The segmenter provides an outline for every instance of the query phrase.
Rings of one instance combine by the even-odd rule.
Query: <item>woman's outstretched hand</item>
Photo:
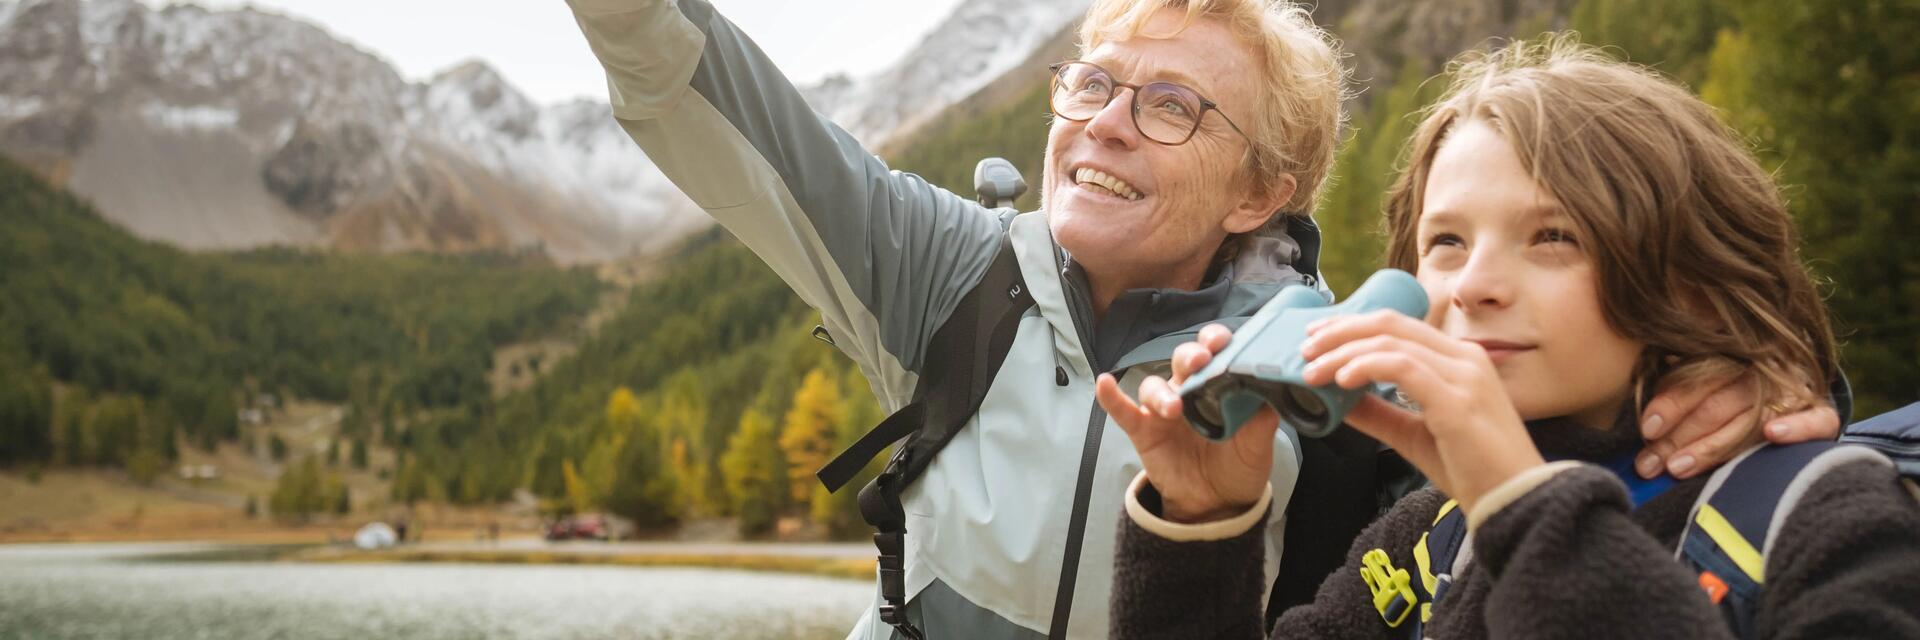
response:
[[[1231,331],[1221,324],[1204,326],[1195,342],[1183,343],[1173,352],[1171,381],[1153,375],[1143,380],[1138,391],[1139,403],[1122,392],[1112,374],[1102,374],[1097,382],[1096,399],[1127,435],[1140,456],[1147,475],[1162,498],[1163,517],[1176,522],[1193,523],[1225,519],[1250,509],[1265,493],[1272,464],[1277,415],[1271,407],[1264,407],[1225,443],[1209,442],[1186,423],[1177,389],[1190,376],[1204,368],[1230,341]]]

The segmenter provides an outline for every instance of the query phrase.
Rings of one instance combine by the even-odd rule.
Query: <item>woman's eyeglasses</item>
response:
[[[1238,133],[1247,136],[1217,105],[1186,86],[1167,82],[1154,82],[1139,86],[1118,82],[1110,73],[1091,62],[1071,61],[1050,65],[1053,75],[1050,103],[1054,115],[1079,123],[1089,120],[1105,108],[1121,88],[1133,89],[1131,111],[1133,123],[1143,136],[1160,144],[1179,145],[1188,141],[1197,130],[1206,112],[1214,111]]]

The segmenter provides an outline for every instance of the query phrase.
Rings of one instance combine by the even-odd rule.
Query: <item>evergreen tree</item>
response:
[[[51,461],[53,457],[53,413],[52,388],[45,378],[32,371],[24,371],[16,364],[0,360],[0,368],[7,372],[0,376],[0,465]]]

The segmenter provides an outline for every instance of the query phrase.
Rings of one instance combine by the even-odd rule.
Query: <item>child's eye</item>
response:
[[[1423,252],[1430,252],[1437,248],[1449,246],[1463,246],[1463,240],[1457,235],[1450,233],[1438,233],[1428,238],[1425,244],[1425,248]]]
[[[1579,244],[1572,232],[1564,229],[1554,228],[1548,228],[1540,230],[1536,237],[1536,242],[1545,243],[1568,243],[1576,246]]]

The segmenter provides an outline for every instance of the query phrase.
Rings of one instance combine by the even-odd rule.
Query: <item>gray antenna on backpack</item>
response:
[[[979,202],[989,208],[1014,207],[1014,201],[1026,191],[1027,186],[1023,178],[1011,162],[1001,157],[990,157],[980,161],[976,166],[974,174],[974,184]]]

